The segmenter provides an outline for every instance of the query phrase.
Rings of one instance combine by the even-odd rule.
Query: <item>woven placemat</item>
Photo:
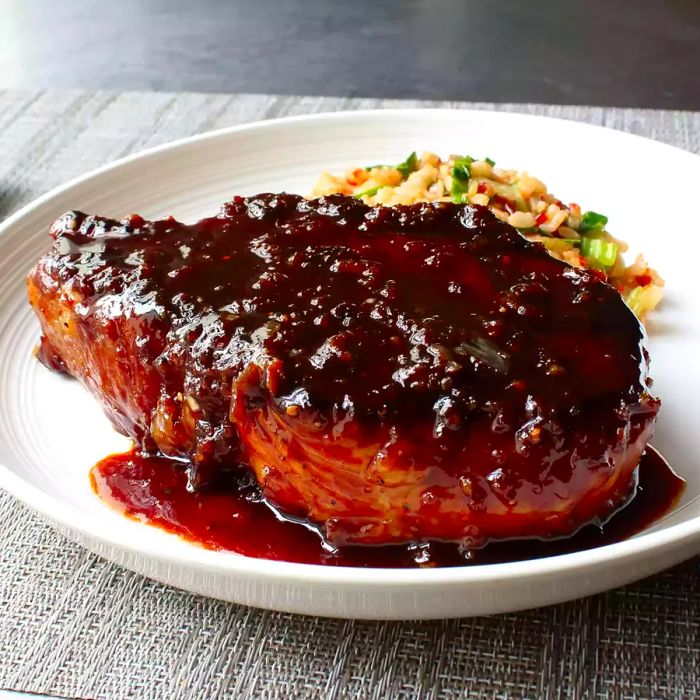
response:
[[[700,558],[632,586],[576,602],[522,613],[474,619],[431,622],[379,623],[327,620],[257,610],[206,599],[163,586],[104,561],[63,538],[10,496],[0,493],[0,687],[82,698],[403,698],[692,698],[700,695]],[[136,150],[209,129],[277,116],[344,109],[396,106],[440,106],[488,108],[564,117],[629,130],[700,153],[700,113],[525,105],[481,105],[326,98],[227,95],[0,91],[0,218],[65,180]]]

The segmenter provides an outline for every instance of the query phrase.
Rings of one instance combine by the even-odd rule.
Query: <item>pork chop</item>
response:
[[[134,439],[142,449],[182,460],[193,488],[201,488],[231,467],[252,470],[268,502],[287,514],[310,519],[332,544],[375,544],[440,539],[476,546],[492,539],[567,536],[586,523],[605,518],[630,495],[639,459],[651,436],[660,401],[649,394],[643,329],[617,292],[591,271],[569,268],[481,207],[443,203],[377,208],[337,195],[309,201],[294,195],[265,194],[227,202],[219,215],[188,226],[171,219],[148,222],[134,215],[121,222],[75,212],[60,217],[50,230],[55,243],[28,277],[29,297],[43,329],[41,356],[48,365],[74,375],[101,401],[116,428]]]

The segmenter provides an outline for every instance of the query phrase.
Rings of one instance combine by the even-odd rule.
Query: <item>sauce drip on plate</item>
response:
[[[571,537],[557,540],[515,540],[491,543],[480,549],[466,550],[453,543],[431,542],[384,546],[349,546],[334,550],[325,543],[316,529],[309,523],[284,517],[264,500],[250,475],[239,472],[225,472],[215,485],[192,492],[187,489],[187,478],[184,463],[160,456],[144,455],[136,450],[107,457],[96,465],[91,472],[92,489],[106,502],[124,514],[171,532],[209,549],[234,551],[245,556],[302,563],[347,566],[406,568],[422,566],[452,566],[519,561],[576,552],[624,540],[641,531],[662,517],[675,506],[686,484],[652,447],[647,449],[639,464],[637,486],[632,499],[601,525],[588,524]]]

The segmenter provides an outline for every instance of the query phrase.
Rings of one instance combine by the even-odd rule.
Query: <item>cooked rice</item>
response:
[[[479,160],[453,155],[444,161],[434,153],[425,152],[418,158],[413,154],[399,166],[383,165],[354,168],[342,177],[323,172],[310,195],[315,197],[336,193],[358,197],[368,204],[389,206],[422,202],[455,201],[488,206],[498,218],[513,225],[529,240],[541,242],[552,256],[576,267],[593,269],[619,290],[634,313],[641,319],[659,304],[663,295],[664,280],[639,255],[632,265],[625,265],[622,255],[628,248],[627,244],[615,238],[606,230],[607,218],[593,212],[583,213],[577,203],[565,204],[549,192],[543,182],[525,172],[498,168],[488,159]]]

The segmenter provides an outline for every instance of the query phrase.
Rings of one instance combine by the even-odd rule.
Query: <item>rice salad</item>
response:
[[[629,246],[607,232],[608,217],[592,211],[583,211],[577,203],[565,204],[549,192],[543,182],[525,172],[498,168],[492,159],[453,155],[444,160],[434,153],[426,152],[419,157],[414,151],[405,161],[396,165],[379,164],[352,169],[342,176],[323,172],[310,195],[314,197],[337,193],[353,196],[370,205],[405,205],[421,202],[452,202],[488,206],[495,216],[517,228],[528,240],[541,242],[552,256],[578,268],[587,268],[595,271],[618,290],[634,313],[642,320],[662,299],[664,282],[657,272],[649,267],[641,255],[630,265],[626,265],[622,256]]]

